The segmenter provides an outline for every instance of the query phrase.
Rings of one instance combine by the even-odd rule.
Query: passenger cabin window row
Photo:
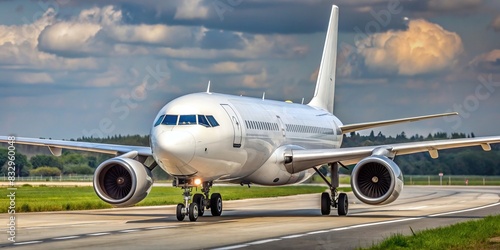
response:
[[[318,127],[314,126],[299,125],[293,124],[286,124],[286,130],[290,132],[305,133],[325,134],[332,134],[334,133],[333,129],[329,128]]]
[[[161,124],[164,125],[201,125],[205,127],[214,127],[219,126],[219,125],[215,118],[211,115],[172,115],[166,114],[168,115],[161,115],[155,123],[154,125],[155,127]]]
[[[251,121],[245,120],[245,124],[247,129],[263,130],[274,131],[279,131],[279,127],[277,123],[264,122],[258,121]]]

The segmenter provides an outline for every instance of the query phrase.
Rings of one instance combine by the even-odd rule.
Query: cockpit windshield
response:
[[[166,115],[162,123],[164,125],[175,125],[177,124],[178,116],[179,115]]]
[[[207,116],[199,114],[197,115],[172,115],[168,114],[166,115],[161,115],[155,123],[154,125],[155,127],[161,124],[164,125],[201,125],[205,127],[214,127],[219,126],[219,125],[215,118],[211,115],[207,115]]]
[[[196,117],[195,115],[180,115],[180,116],[179,120],[178,125],[193,125],[197,124]]]

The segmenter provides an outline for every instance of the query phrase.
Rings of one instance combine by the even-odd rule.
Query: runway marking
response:
[[[282,240],[278,238],[274,238],[272,239],[268,239],[256,241],[248,243],[246,244],[252,245],[256,245],[263,244],[267,243]]]
[[[290,235],[281,237],[281,239],[291,239],[301,237],[305,235],[306,234],[297,234],[293,235]]]
[[[325,233],[329,231],[327,230],[321,230],[319,231],[314,231],[306,233],[307,235],[311,235],[316,234]]]
[[[243,244],[233,245],[217,248],[212,249],[214,250],[219,250],[236,249],[251,246],[249,245],[262,244],[282,240],[295,238],[299,238],[304,236],[324,233],[338,231],[343,231],[358,228],[373,226],[396,223],[435,217],[440,216],[459,213],[473,211],[491,207],[500,205],[500,202],[497,203],[486,205],[479,207],[449,212],[420,216],[409,218],[377,222],[355,225],[337,228],[334,228],[327,230],[314,231],[301,234],[297,234],[285,236],[278,238],[273,238],[265,240],[260,240]]]
[[[42,241],[29,241],[27,242],[23,242],[15,243],[12,245],[21,245],[34,244],[44,242]]]
[[[156,230],[160,229],[175,228],[179,226],[156,226],[158,227],[154,227],[144,228],[147,230]]]
[[[64,240],[78,238],[81,236],[73,235],[75,236],[67,236],[63,237],[53,238],[55,240]]]
[[[127,230],[117,231],[123,233],[128,233],[142,231],[138,229],[128,229],[130,230]]]
[[[241,244],[239,245],[234,245],[226,247],[216,248],[216,250],[228,250],[241,248],[251,246],[247,244]]]
[[[103,232],[101,233],[95,233],[87,234],[87,236],[99,236],[112,234],[108,232]]]

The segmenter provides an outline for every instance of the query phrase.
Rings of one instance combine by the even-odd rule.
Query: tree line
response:
[[[492,150],[488,152],[483,151],[481,146],[442,150],[439,151],[439,158],[433,160],[427,152],[405,155],[396,156],[395,161],[400,167],[404,174],[413,175],[436,175],[439,173],[443,173],[447,175],[500,175],[500,144],[491,144]],[[343,147],[366,146],[414,142],[432,140],[467,138],[475,138],[474,133],[467,134],[463,133],[455,133],[449,134],[442,132],[431,134],[430,133],[426,136],[416,134],[409,137],[403,132],[393,137],[384,135],[380,132],[376,135],[372,130],[369,135],[363,136],[358,133],[352,133],[348,136],[344,135]]]
[[[405,174],[414,175],[436,175],[441,172],[447,175],[500,175],[500,145],[492,145],[492,152],[484,152],[480,147],[440,150],[438,159],[432,159],[427,152],[414,154],[397,156],[395,160]],[[16,152],[16,176],[58,176],[62,174],[92,174],[100,163],[112,157],[111,155],[93,153],[71,150],[63,150],[62,156],[58,157],[42,154],[35,155],[30,158],[20,152]],[[474,133],[467,134],[461,133],[437,133],[424,136],[418,134],[409,136],[402,132],[394,137],[383,135],[380,131],[377,135],[373,131],[367,136],[352,132],[348,135],[344,135],[342,147],[366,146],[413,142],[429,140],[464,138],[471,138],[475,137]],[[149,136],[133,135],[116,135],[104,138],[84,137],[76,139],[76,141],[128,145],[149,146]],[[8,150],[4,147],[0,147],[0,164],[3,176],[7,174],[7,168],[6,164]],[[168,176],[158,168],[153,171],[154,175],[163,179]],[[349,166],[350,171],[354,166]]]

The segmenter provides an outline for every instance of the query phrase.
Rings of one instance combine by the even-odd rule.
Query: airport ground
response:
[[[46,249],[135,249],[139,247],[143,249],[265,249],[273,248],[302,249],[352,249],[363,246],[369,246],[395,233],[411,234],[410,227],[416,231],[450,224],[500,213],[500,188],[495,186],[477,187],[412,186],[406,187],[400,198],[392,204],[383,206],[369,206],[361,203],[350,193],[350,214],[346,217],[339,217],[332,211],[332,216],[321,216],[319,209],[319,194],[229,201],[224,202],[224,211],[222,217],[203,216],[195,223],[187,221],[178,222],[175,217],[175,206],[139,207],[99,210],[28,213],[16,214],[16,243],[8,242],[7,236],[0,238],[0,248],[27,249],[39,248]],[[8,214],[1,214],[0,219],[8,222]],[[7,231],[6,226],[2,226],[2,231]]]

